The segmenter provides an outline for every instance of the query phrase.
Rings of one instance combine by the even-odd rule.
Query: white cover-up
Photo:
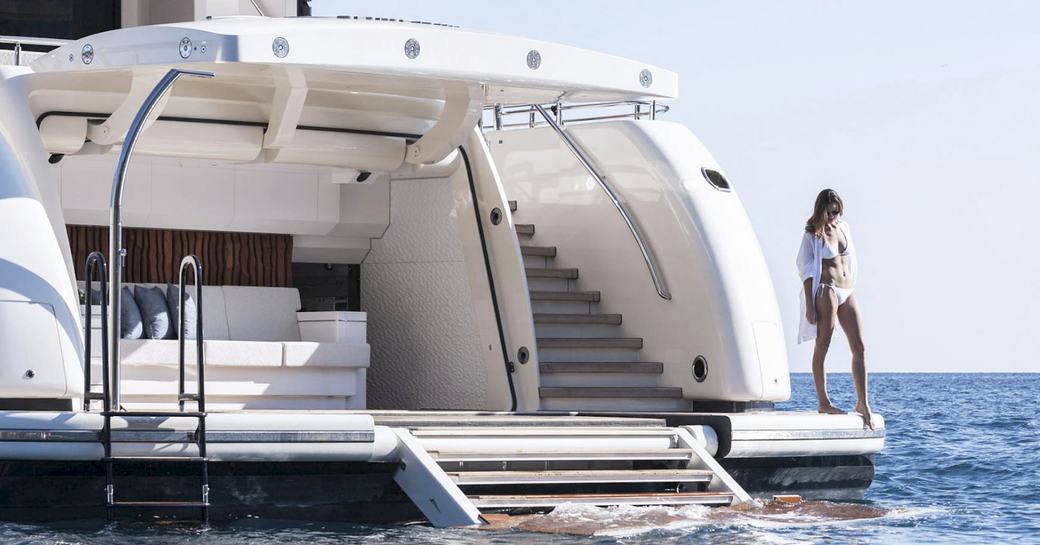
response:
[[[808,232],[804,232],[796,261],[800,279],[799,289],[799,298],[801,311],[798,338],[798,344],[815,339],[817,334],[817,326],[808,322],[806,314],[804,283],[807,278],[813,278],[812,291],[814,299],[821,283],[824,239]],[[850,228],[845,221],[839,220],[838,224],[846,237],[849,266],[852,276],[852,286],[855,287],[857,280],[857,260]]]

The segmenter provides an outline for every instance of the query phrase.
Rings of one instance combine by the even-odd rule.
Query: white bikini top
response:
[[[833,259],[840,256],[846,256],[849,254],[848,245],[848,237],[844,233],[840,226],[838,226],[846,240],[846,245],[845,250],[839,251],[840,248],[835,248],[825,242],[822,246],[823,250],[821,257],[823,259]]]

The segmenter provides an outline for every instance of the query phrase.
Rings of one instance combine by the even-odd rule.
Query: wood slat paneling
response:
[[[277,287],[292,287],[292,235],[276,234],[124,228],[124,246],[128,253],[123,278],[128,283],[175,283],[180,260],[187,254],[195,254],[201,259],[204,270],[205,283],[211,285],[239,285]],[[101,249],[108,260],[108,227],[96,226],[68,225],[67,229],[78,280],[83,280],[83,265],[90,251]]]

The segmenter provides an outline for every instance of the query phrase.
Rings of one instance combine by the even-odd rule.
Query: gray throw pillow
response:
[[[120,293],[120,326],[121,338],[128,339],[138,339],[142,337],[143,327],[140,311],[128,286],[123,286]]]
[[[166,298],[161,287],[152,287],[136,286],[135,291],[135,298],[141,314],[145,339],[165,339],[170,335],[171,323]]]
[[[186,288],[186,293],[183,298],[184,306],[184,339],[189,340],[196,339],[197,309],[195,302],[191,296],[191,292],[194,288]],[[168,306],[171,326],[169,332],[168,338],[177,338],[178,316],[178,294],[180,290],[178,285],[168,284],[166,297]]]

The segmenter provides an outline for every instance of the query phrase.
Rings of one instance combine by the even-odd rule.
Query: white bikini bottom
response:
[[[819,288],[821,291],[824,287],[833,290],[837,298],[838,306],[841,306],[852,294],[855,288],[844,288],[836,287],[830,284],[821,284]]]

